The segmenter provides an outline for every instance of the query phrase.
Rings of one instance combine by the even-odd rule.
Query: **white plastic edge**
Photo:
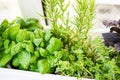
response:
[[[78,79],[75,77],[71,77],[58,75],[48,74],[42,74],[35,72],[25,71],[12,69],[2,68],[0,68],[0,80],[93,80],[95,79],[90,79],[84,78]]]

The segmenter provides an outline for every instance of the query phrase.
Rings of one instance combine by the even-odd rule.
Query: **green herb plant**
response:
[[[93,39],[92,41],[88,35],[89,30],[92,28],[93,24],[92,22],[95,16],[95,0],[75,0],[76,4],[77,5],[73,5],[73,7],[76,13],[73,18],[72,20],[69,15],[70,14],[69,10],[70,0],[67,4],[64,0],[42,0],[45,5],[46,15],[48,15],[43,17],[48,20],[50,28],[48,29],[44,29],[44,27],[40,25],[38,20],[34,18],[31,18],[27,20],[25,20],[19,17],[10,22],[9,23],[6,19],[1,23],[0,28],[0,67],[8,67],[8,65],[12,68],[16,69],[32,71],[36,72],[40,72],[42,74],[46,74],[46,73],[63,75],[72,76],[80,78],[90,78],[98,80],[119,80],[120,76],[120,56],[113,48],[109,47],[105,47],[101,39],[99,38]]]
[[[56,64],[56,69],[55,73],[65,75],[80,77],[94,78],[98,80],[106,80],[106,79],[110,80],[114,79],[115,80],[119,79],[119,66],[117,62],[116,54],[118,54],[114,49],[105,47],[102,41],[98,38],[94,39],[96,40],[91,41],[88,35],[89,30],[92,28],[93,24],[94,23],[92,23],[95,16],[95,0],[76,0],[77,5],[73,5],[76,14],[73,21],[69,18],[69,12],[67,12],[69,7],[69,3],[65,5],[64,2],[66,1],[64,0],[59,0],[61,1],[55,0],[45,0],[47,4],[46,4],[45,8],[46,10],[47,18],[50,24],[50,26],[54,33],[57,34],[56,37],[60,36],[59,37],[63,42],[64,42],[62,39],[64,35],[64,38],[66,41],[63,46],[64,46],[65,54],[63,51],[58,53],[56,51],[55,56],[58,60],[58,61]],[[64,6],[67,7],[64,9]],[[50,15],[54,15],[55,16],[50,16]],[[63,7],[63,3],[64,5]],[[61,52],[61,54],[59,53]],[[109,65],[109,69],[108,67]]]

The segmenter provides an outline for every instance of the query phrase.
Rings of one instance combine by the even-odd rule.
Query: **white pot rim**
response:
[[[12,69],[4,68],[0,68],[0,79],[3,80],[94,80],[92,79],[82,78],[78,79],[75,77],[64,76],[51,74],[42,74],[35,72],[25,71]]]

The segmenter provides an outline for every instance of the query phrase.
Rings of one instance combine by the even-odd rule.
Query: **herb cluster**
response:
[[[68,10],[70,2],[66,5],[65,0],[46,0],[42,2],[47,6],[44,6],[46,10],[46,15],[48,16],[43,18],[45,18],[49,21],[50,27],[49,29],[45,30],[38,22],[38,20],[32,18],[25,21],[19,17],[12,21],[13,22],[7,22],[9,21],[5,20],[1,23],[0,28],[0,67],[7,67],[8,65],[13,68],[38,72],[45,74],[46,73],[65,75],[78,77],[91,78],[98,80],[118,80],[120,77],[120,61],[120,56],[113,48],[109,47],[109,48],[105,47],[102,41],[98,38],[94,39],[96,40],[91,41],[88,35],[88,31],[91,29],[92,25],[92,20],[94,19],[95,11],[94,13],[95,7],[95,0],[76,0],[77,5],[73,7],[76,13],[76,14],[73,21],[70,19],[69,14],[69,10]]]

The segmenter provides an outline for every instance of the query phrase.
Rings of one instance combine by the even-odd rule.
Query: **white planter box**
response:
[[[92,79],[82,78],[78,79],[75,77],[71,77],[58,75],[48,74],[42,74],[35,72],[24,71],[20,70],[8,69],[4,68],[0,68],[0,80],[94,80]]]

